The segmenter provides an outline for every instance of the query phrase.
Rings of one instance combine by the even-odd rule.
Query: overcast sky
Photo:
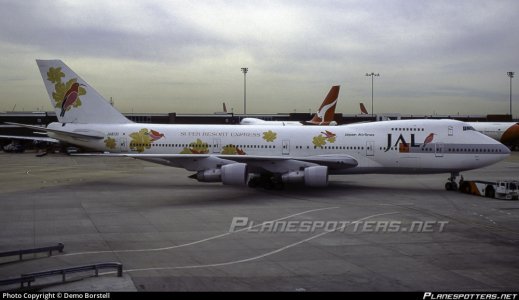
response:
[[[337,113],[359,113],[359,101],[371,110],[371,78],[365,76],[366,72],[381,73],[374,81],[375,112],[391,112],[407,114],[472,114],[509,113],[509,80],[506,71],[519,71],[519,0],[428,1],[322,1],[215,1],[127,1],[40,1],[0,0],[0,111],[21,110],[52,110],[34,59],[61,59],[106,98],[113,97],[117,108],[124,112],[149,112],[210,113],[222,110],[222,101],[237,113],[243,112],[243,75],[240,68],[247,67],[247,113],[314,112],[332,85],[341,84]],[[519,101],[514,101],[514,116],[519,115]],[[519,81],[516,90],[519,95]]]

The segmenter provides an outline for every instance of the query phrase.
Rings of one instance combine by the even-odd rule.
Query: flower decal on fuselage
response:
[[[328,143],[332,144],[335,143],[336,139],[336,134],[327,130],[325,130],[318,135],[313,137],[312,143],[317,147],[322,147],[326,145]]]

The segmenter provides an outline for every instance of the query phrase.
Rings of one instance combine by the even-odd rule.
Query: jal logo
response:
[[[431,133],[423,140],[425,141],[421,144],[416,144],[415,139],[415,135],[414,133],[410,134],[410,143],[407,142],[407,141],[401,133],[393,144],[393,135],[389,132],[387,139],[387,146],[385,152],[389,151],[392,147],[396,147],[400,142],[401,146],[400,149],[404,149],[415,148],[424,147],[428,144],[432,142],[434,138],[435,133]],[[407,151],[400,151],[403,152],[409,152]]]

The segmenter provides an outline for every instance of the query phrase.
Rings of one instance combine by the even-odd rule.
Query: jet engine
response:
[[[221,175],[222,183],[228,185],[245,185],[247,182],[248,173],[247,168],[247,164],[243,163],[235,163],[231,164],[228,164],[221,167]]]
[[[243,163],[234,163],[232,164],[225,165],[218,169],[211,169],[198,172],[190,177],[191,178],[196,179],[200,182],[221,182],[227,185],[245,185],[246,183],[248,174],[247,169],[247,165]]]
[[[295,171],[286,173],[282,175],[282,181],[286,183],[292,183],[303,182],[307,186],[318,187],[322,187],[328,185],[328,168],[325,166],[313,166],[305,168],[303,171]]]
[[[221,169],[210,169],[208,170],[200,171],[189,177],[195,179],[196,179],[200,182],[221,182]]]

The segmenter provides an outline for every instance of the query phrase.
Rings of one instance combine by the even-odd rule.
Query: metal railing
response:
[[[23,288],[25,283],[27,283],[27,286],[30,287],[32,282],[36,281],[34,277],[20,277],[18,278],[14,278],[2,280],[0,280],[0,286],[3,285],[14,285],[12,284],[20,283],[20,287]]]
[[[64,246],[62,243],[57,244],[59,245],[44,247],[17,250],[4,252],[0,252],[0,257],[17,256],[19,256],[19,261],[23,260],[23,255],[26,254],[31,254],[44,252],[48,252],[48,256],[52,256],[52,251],[58,251],[61,253],[63,252]]]
[[[117,277],[122,277],[123,267],[121,263],[115,262],[110,262],[106,263],[103,263],[81,266],[59,269],[50,270],[46,271],[23,274],[18,278],[7,279],[5,280],[0,280],[0,285],[11,285],[16,283],[20,283],[23,289],[25,282],[30,287],[32,282],[36,281],[36,278],[53,276],[60,275],[62,276],[62,282],[66,282],[66,274],[83,272],[88,271],[94,271],[96,277],[99,276],[99,270],[104,269],[117,268]]]

